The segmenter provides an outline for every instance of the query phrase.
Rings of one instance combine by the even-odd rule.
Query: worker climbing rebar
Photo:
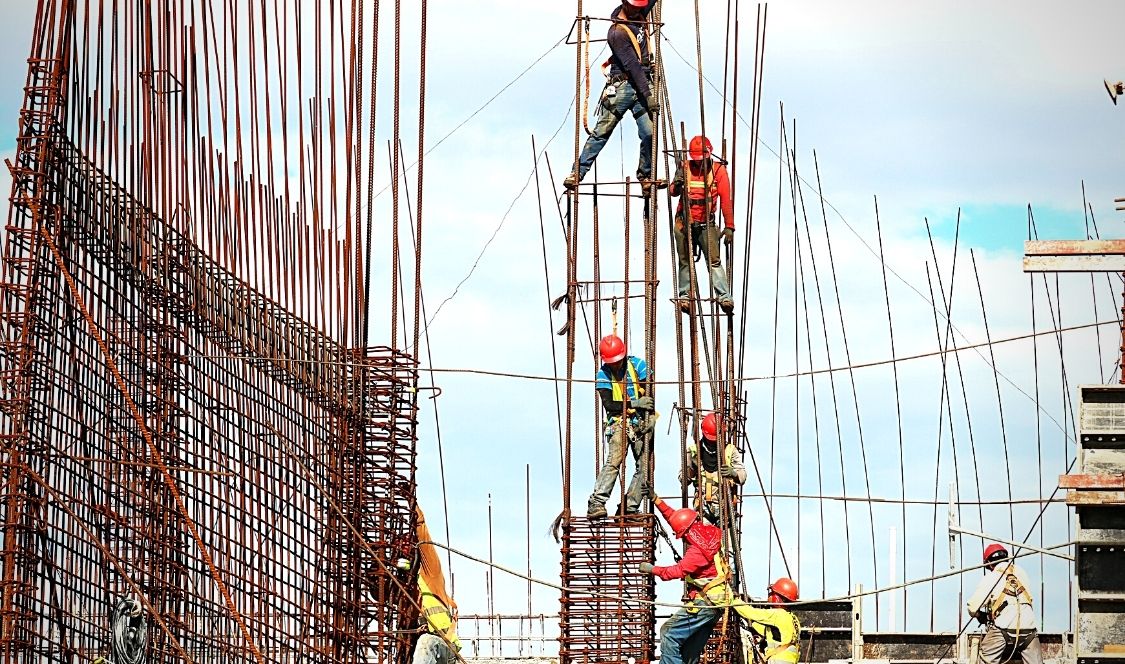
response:
[[[645,394],[644,382],[649,379],[647,364],[645,360],[627,354],[624,341],[612,333],[601,340],[599,350],[602,364],[597,374],[595,385],[605,412],[604,436],[608,449],[606,459],[597,477],[593,491],[589,498],[587,516],[592,519],[607,516],[605,505],[624,465],[626,449],[632,450],[636,468],[623,501],[623,514],[639,513],[641,503],[651,484],[648,475],[650,463],[652,433],[656,418],[653,399]]]
[[[639,159],[636,175],[645,188],[652,183],[652,160],[653,121],[660,108],[656,94],[651,84],[653,75],[653,60],[646,23],[658,0],[622,0],[620,7],[613,11],[607,37],[611,55],[607,63],[607,79],[599,100],[597,122],[587,139],[576,164],[563,183],[568,190],[577,187],[591,167],[625,113],[631,112],[635,120],[640,141]]]
[[[719,418],[717,413],[711,412],[704,417],[700,427],[701,433],[697,443],[688,444],[687,455],[686,477],[693,479],[695,490],[695,507],[704,519],[713,525],[721,526],[721,499],[725,487],[728,498],[728,507],[734,504],[733,496],[735,487],[743,485],[747,478],[747,472],[741,460],[737,459],[735,446],[731,444],[724,445],[721,464],[718,449]]]
[[[685,313],[691,313],[694,278],[692,268],[694,248],[701,252],[709,267],[710,282],[719,305],[727,313],[733,312],[734,304],[730,292],[726,274],[722,266],[719,245],[720,234],[726,247],[732,245],[735,228],[729,176],[723,161],[713,155],[711,142],[705,136],[695,136],[690,142],[687,161],[680,163],[670,187],[670,195],[680,197],[676,212],[674,238],[677,252],[678,274],[678,307]],[[724,227],[721,234],[714,222],[716,207],[722,211]]]
[[[798,585],[791,579],[782,576],[767,588],[767,600],[772,607],[766,608],[758,608],[742,602],[735,602],[732,606],[737,613],[748,622],[750,628],[758,637],[758,648],[764,660],[771,664],[795,664],[799,658],[801,627],[798,618],[786,608],[785,604],[796,602],[799,598]]]
[[[686,541],[688,546],[682,558],[677,564],[669,566],[656,566],[648,562],[640,563],[639,572],[653,575],[665,581],[684,579],[688,584],[688,603],[675,612],[660,628],[660,661],[664,664],[697,664],[715,625],[722,617],[724,612],[721,607],[728,603],[731,591],[727,582],[728,572],[721,555],[722,529],[702,522],[695,511],[688,508],[674,509],[655,495],[652,501],[671,528],[675,537]]]
[[[456,603],[446,590],[445,581],[440,559],[434,546],[422,510],[418,506],[416,531],[419,544],[419,563],[418,586],[425,631],[420,634],[414,650],[412,664],[453,664],[461,660],[457,654],[462,647],[456,631]]]

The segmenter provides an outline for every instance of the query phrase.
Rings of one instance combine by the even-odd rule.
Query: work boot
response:
[[[658,190],[667,188],[668,184],[666,180],[660,179],[653,180],[649,179],[640,179],[643,196],[647,199],[651,193],[651,189],[654,185]]]
[[[597,519],[606,517],[608,513],[604,505],[595,505],[597,504],[588,506],[587,517],[590,519]]]
[[[721,309],[727,314],[733,313],[734,307],[734,302],[730,297],[720,299],[718,303]]]
[[[677,306],[682,313],[686,314],[690,314],[692,310],[691,303],[689,299],[685,297],[681,297],[676,300]]]
[[[564,179],[563,184],[564,188],[568,190],[574,190],[578,185],[580,179],[577,172],[572,172]]]

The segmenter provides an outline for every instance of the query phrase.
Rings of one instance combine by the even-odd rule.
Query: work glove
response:
[[[655,504],[659,503],[660,499],[657,493],[653,487],[649,487],[647,491],[647,495],[653,502]]]
[[[638,398],[631,401],[631,407],[636,410],[653,410],[654,404],[652,397],[648,396],[644,396],[639,398]]]
[[[720,470],[720,475],[724,478],[734,480],[738,480],[738,472],[736,468],[732,465],[724,465]]]
[[[654,116],[658,115],[660,110],[659,103],[655,94],[649,94],[646,100],[646,105],[651,115]]]
[[[638,568],[639,572],[643,574],[653,574],[654,564],[647,562],[642,562]]]
[[[722,237],[724,244],[728,247],[733,244],[734,234],[734,228],[726,227],[722,232]]]

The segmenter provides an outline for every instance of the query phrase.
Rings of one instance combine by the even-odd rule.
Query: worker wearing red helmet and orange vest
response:
[[[653,399],[645,394],[644,384],[649,378],[647,363],[642,359],[627,354],[624,341],[616,335],[609,335],[600,340],[599,349],[602,364],[596,376],[595,387],[602,403],[605,414],[604,435],[608,450],[588,503],[587,517],[598,518],[608,515],[605,505],[624,465],[626,450],[631,449],[637,467],[625,495],[624,514],[639,513],[642,500],[649,490],[648,472],[651,461],[651,434],[656,420]]]
[[[727,481],[728,504],[732,504],[734,487],[743,485],[747,478],[747,472],[741,461],[736,458],[737,450],[733,444],[728,443],[723,446],[723,460],[720,464],[718,448],[719,420],[717,413],[711,412],[704,417],[701,424],[701,435],[696,443],[689,444],[687,448],[688,462],[686,467],[687,477],[695,483],[695,505],[705,519],[713,525],[720,525],[721,514],[720,503],[723,488],[722,483]]]
[[[574,189],[584,177],[626,113],[631,113],[636,123],[640,141],[639,160],[636,175],[644,184],[652,178],[652,142],[654,117],[659,111],[657,96],[651,85],[652,69],[652,58],[646,21],[658,0],[622,0],[621,6],[612,13],[607,39],[611,54],[608,64],[608,78],[601,95],[598,107],[599,117],[584,145],[578,160],[564,181],[566,189]]]
[[[713,222],[716,210],[721,210],[725,227],[721,234],[725,245],[732,245],[734,232],[733,204],[728,173],[722,161],[712,156],[712,145],[705,136],[696,136],[690,142],[688,160],[680,165],[670,187],[671,195],[681,197],[677,209],[674,237],[677,250],[678,274],[678,300],[681,310],[687,313],[691,311],[690,293],[693,281],[691,248],[699,248],[709,266],[711,287],[720,306],[727,313],[732,312],[734,304],[731,298],[726,274],[722,266],[719,248],[719,231]],[[689,246],[687,231],[691,233]]]
[[[704,523],[695,511],[687,508],[674,509],[658,498],[654,497],[654,504],[670,526],[675,537],[686,540],[688,546],[681,560],[676,565],[656,566],[647,562],[640,564],[639,571],[644,574],[652,574],[665,581],[683,579],[689,584],[688,603],[675,612],[660,628],[660,660],[662,664],[697,664],[713,628],[723,615],[725,606],[730,604],[732,592],[727,581],[729,573],[721,554],[722,532],[720,528]]]
[[[1042,657],[1032,596],[1028,590],[1030,583],[1026,573],[1012,561],[1006,548],[1000,544],[994,543],[984,549],[983,557],[986,573],[967,602],[968,613],[987,627],[979,647],[979,656],[981,664],[998,664],[1002,661],[1009,661],[1019,654],[1024,664],[1042,664]]]

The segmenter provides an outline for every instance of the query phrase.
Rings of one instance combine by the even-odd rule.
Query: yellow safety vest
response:
[[[643,396],[643,389],[639,383],[639,379],[632,361],[630,357],[626,357],[625,361],[626,371],[626,376],[623,376],[621,380],[614,380],[611,376],[612,396],[614,401],[624,401],[627,394],[626,382],[626,378],[631,381],[635,388],[635,393],[637,398]],[[611,422],[617,419],[618,415],[612,415],[608,418]],[[607,370],[607,377],[609,373]]]
[[[423,616],[427,622],[427,628],[429,632],[442,636],[452,644],[458,652],[461,647],[460,641],[456,633],[454,622],[448,608],[437,596],[432,593],[424,580],[420,576],[418,580]]]
[[[705,503],[713,504],[719,502],[721,477],[717,471],[707,471],[703,469],[702,462],[698,448],[694,443],[688,446],[688,453],[695,459],[700,471],[700,486],[696,496]],[[735,450],[733,445],[727,444],[725,448],[725,465],[732,465]]]

